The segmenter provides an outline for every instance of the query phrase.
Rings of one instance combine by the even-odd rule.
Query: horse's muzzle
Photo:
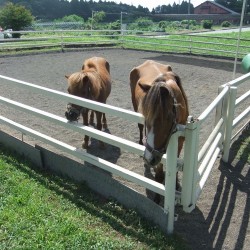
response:
[[[148,155],[147,153],[146,155],[146,152],[147,148],[144,152],[144,154],[143,159],[146,164],[152,167],[156,166],[159,162],[160,163],[162,156],[163,155],[158,155],[150,154],[150,158]]]
[[[161,150],[157,150],[151,147],[147,142],[147,138],[145,136],[143,139],[143,143],[145,147],[144,155],[143,156],[144,162],[148,165],[152,167],[156,166],[159,162],[160,163],[162,157],[166,150],[165,148]]]
[[[75,110],[69,110],[71,111],[66,111],[65,114],[67,120],[72,121],[77,121],[79,117],[79,112],[75,112]]]

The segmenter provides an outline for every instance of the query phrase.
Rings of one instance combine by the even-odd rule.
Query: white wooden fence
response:
[[[188,119],[185,131],[179,131],[172,136],[166,153],[162,159],[162,163],[164,163],[166,172],[165,185],[159,183],[100,158],[79,150],[76,148],[44,134],[15,122],[5,117],[0,116],[0,123],[4,124],[10,127],[22,132],[63,151],[90,163],[100,168],[122,177],[146,188],[154,192],[164,196],[164,209],[166,213],[167,226],[166,233],[172,233],[174,228],[175,210],[175,204],[178,202],[183,205],[184,211],[191,212],[195,207],[196,202],[203,188],[211,170],[221,150],[224,151],[224,159],[226,162],[228,151],[230,146],[232,127],[236,127],[237,123],[249,114],[249,108],[238,118],[232,118],[234,108],[243,101],[250,95],[249,91],[235,101],[235,92],[236,86],[250,78],[250,73],[225,85],[221,86],[221,91],[218,96],[200,116],[196,119],[190,116]],[[112,135],[97,130],[90,127],[68,122],[66,119],[24,104],[0,96],[0,103],[4,104],[17,110],[23,111],[40,118],[67,128],[87,135],[143,157],[145,147],[134,142]],[[125,119],[129,121],[143,124],[144,120],[143,116],[138,113],[108,105],[101,104],[64,93],[1,75],[0,76],[0,84],[6,84],[30,90],[50,97],[57,98],[63,101],[72,103]],[[200,128],[212,110],[218,108],[217,120],[213,132],[199,151],[199,144]],[[176,176],[176,172],[180,164],[184,163],[183,169],[182,188],[182,192],[175,192]],[[185,141],[184,157],[183,161],[177,158],[178,136],[185,136]],[[171,158],[166,156],[171,154]]]
[[[196,120],[189,118],[186,126],[185,135],[185,144],[183,177],[181,199],[181,203],[185,212],[191,212],[195,207],[195,205],[203,189],[215,162],[220,153],[222,154],[222,159],[224,162],[228,162],[231,140],[235,138],[237,134],[245,128],[249,123],[250,105],[249,99],[250,95],[250,90],[237,98],[236,99],[237,89],[242,83],[247,84],[250,79],[250,72],[238,78],[219,87],[219,94],[214,100]],[[206,121],[209,115],[211,115],[213,110],[216,110],[215,124],[213,129],[206,141],[200,149],[199,147],[200,128]],[[236,117],[234,117],[234,112],[237,107],[244,102],[248,100],[248,107]],[[238,131],[233,137],[232,132],[243,119],[248,120]]]

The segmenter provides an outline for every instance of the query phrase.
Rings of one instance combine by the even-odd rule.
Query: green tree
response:
[[[96,12],[92,12],[92,17],[88,19],[88,23],[91,25],[91,29],[92,29],[96,28],[97,24],[102,21],[105,17],[106,15],[104,11],[94,11]]]
[[[14,31],[19,31],[26,27],[30,25],[34,19],[30,11],[23,6],[16,4],[11,3],[7,3],[2,9],[0,12],[0,22],[1,26],[5,29],[11,28]],[[13,36],[14,38],[18,38],[20,37],[20,33],[14,33]]]
[[[84,19],[81,17],[77,15],[73,14],[73,15],[64,16],[62,19],[63,22],[84,22]]]

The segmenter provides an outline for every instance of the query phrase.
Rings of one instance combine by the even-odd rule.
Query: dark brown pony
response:
[[[130,83],[133,107],[135,111],[143,114],[145,118],[145,123],[147,135],[143,140],[143,130],[144,126],[142,124],[138,124],[140,135],[139,143],[145,145],[144,160],[147,165],[154,167],[155,173],[155,180],[162,183],[164,179],[163,166],[160,162],[163,155],[166,151],[170,137],[176,129],[176,124],[185,124],[189,114],[187,98],[182,86],[180,78],[172,70],[171,66],[161,64],[151,60],[147,60],[142,64],[134,68],[130,73]],[[184,138],[179,136],[178,143],[178,157],[183,146]],[[159,198],[157,195],[156,201],[158,204]],[[178,184],[178,177],[177,179],[177,186]]]
[[[100,57],[91,57],[93,58],[86,59],[83,64],[81,72],[76,72],[66,77],[68,80],[68,93],[77,96],[98,102],[105,103],[111,91],[111,86],[110,67],[108,62],[104,58]],[[94,115],[92,110],[90,117],[90,120],[88,120],[88,109],[79,106],[74,104],[69,103],[67,106],[67,109],[65,113],[66,118],[71,121],[75,121],[79,119],[81,113],[83,117],[83,124],[87,126],[90,124],[93,124]],[[97,111],[94,112],[96,113],[97,124],[96,126],[98,130],[102,130],[102,127],[107,128],[107,123],[106,119],[105,114]],[[84,140],[82,147],[86,149],[89,145],[89,137],[85,135]],[[103,147],[104,143],[100,142],[100,146]]]

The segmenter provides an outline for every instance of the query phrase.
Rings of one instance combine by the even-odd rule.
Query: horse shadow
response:
[[[244,249],[248,243],[245,242],[249,233],[250,201],[250,171],[249,166],[250,144],[245,145],[244,149],[242,151],[242,142],[250,136],[250,127],[249,127],[243,131],[236,141],[233,142],[230,151],[230,158],[228,163],[224,163],[221,159],[218,170],[220,173],[218,185],[213,199],[213,203],[205,209],[211,209],[205,217],[203,212],[199,209],[199,204],[189,215],[184,212],[178,206],[176,210],[179,215],[179,218],[175,225],[176,231],[185,239],[192,249],[223,249],[229,240],[234,242],[230,243],[230,249]],[[230,231],[232,226],[237,234]],[[237,156],[241,150],[241,157]]]
[[[207,56],[203,56],[203,58],[193,55],[192,56],[192,60],[190,59],[190,55],[187,55],[186,57],[182,55],[182,56],[174,54],[173,55],[169,54],[167,55],[163,55],[151,57],[146,58],[146,59],[151,60],[164,61],[170,63],[170,62],[184,64],[190,65],[191,64],[195,66],[200,66],[202,65],[203,67],[215,69],[219,69],[230,72],[232,71],[232,62],[230,61],[220,61],[212,60],[212,64],[210,59],[209,61],[208,59],[212,57]],[[239,66],[236,70],[236,73],[242,73],[242,70]]]
[[[99,140],[94,138],[90,138],[90,145],[86,150],[86,152],[96,157],[102,158],[103,159],[114,164],[116,163],[119,158],[121,154],[121,151],[119,147],[114,146],[110,144],[104,143],[104,147],[102,149],[99,144]],[[90,163],[86,162],[85,161],[85,165],[95,168],[99,171],[103,171],[108,174],[111,175],[111,173],[107,171],[101,169],[97,167]],[[105,132],[109,134],[111,134],[110,130],[107,128],[102,130]]]

